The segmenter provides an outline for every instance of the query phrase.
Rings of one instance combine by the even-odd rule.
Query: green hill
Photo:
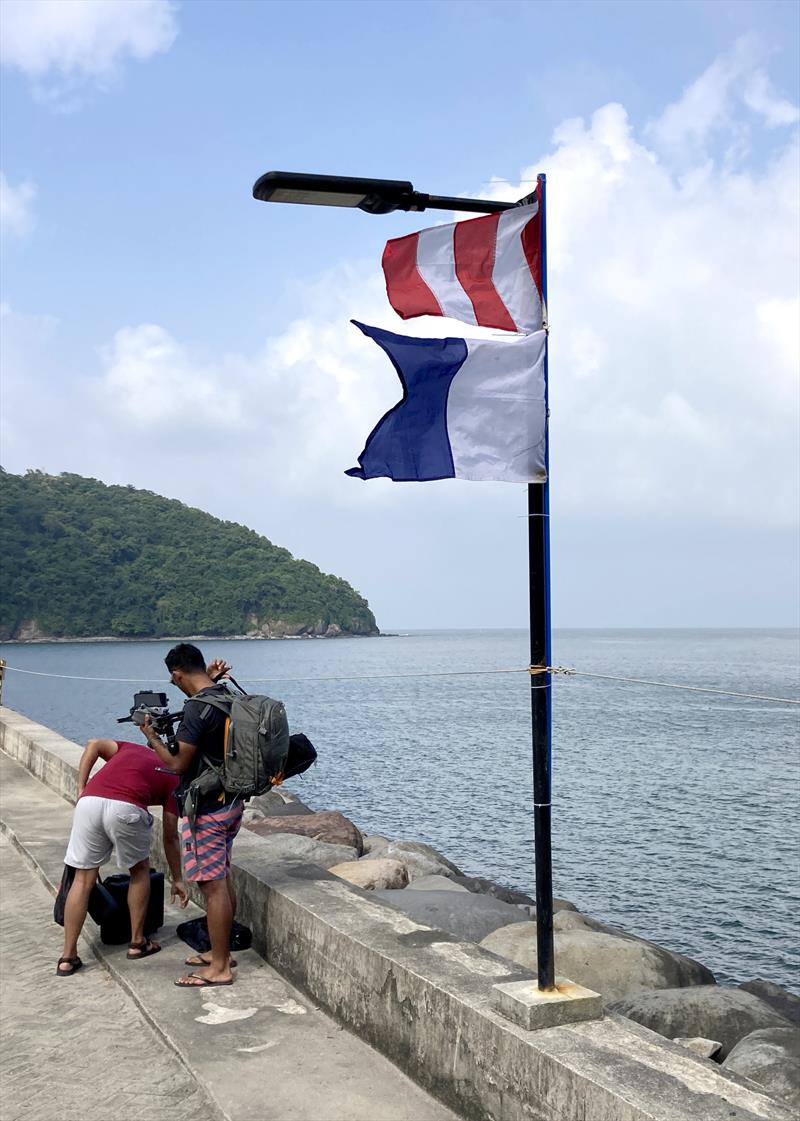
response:
[[[73,474],[53,476],[32,470],[20,477],[0,470],[0,529],[3,547],[0,604],[0,639],[111,636],[136,638],[168,636],[258,634],[275,637],[290,634],[378,634],[375,619],[367,603],[348,583],[291,554],[249,529],[132,486],[112,486]]]

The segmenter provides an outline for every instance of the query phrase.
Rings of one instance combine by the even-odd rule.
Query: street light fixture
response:
[[[260,201],[357,208],[372,214],[387,214],[398,210],[419,212],[429,209],[483,213],[496,213],[514,208],[517,204],[509,202],[436,196],[416,191],[411,182],[403,181],[271,171],[261,176],[253,186],[253,197]]]
[[[532,724],[538,987],[542,992],[555,990],[551,837],[551,637],[549,513],[549,480],[542,483],[528,483],[528,529],[530,586],[531,706]],[[410,182],[272,171],[261,176],[253,186],[253,196],[260,201],[357,208],[375,214],[432,209],[490,214],[505,211],[534,201],[535,195],[526,196],[517,203],[430,195],[415,190]],[[538,176],[541,231],[542,297],[546,305],[545,176]]]

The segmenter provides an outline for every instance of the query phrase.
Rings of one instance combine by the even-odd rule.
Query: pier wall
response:
[[[666,1039],[619,1016],[530,1032],[502,1018],[491,1006],[494,983],[535,978],[517,966],[473,944],[415,922],[402,913],[312,864],[271,862],[264,839],[244,829],[234,845],[233,873],[240,903],[238,917],[253,929],[255,946],[271,964],[344,1025],[387,1056],[426,1089],[471,1121],[710,1121],[790,1121],[790,1114],[762,1091]],[[0,708],[0,748],[67,801],[75,801],[79,746],[8,708]],[[161,864],[160,846],[154,846],[154,864]]]

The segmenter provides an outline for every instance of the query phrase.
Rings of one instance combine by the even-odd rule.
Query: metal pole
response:
[[[531,696],[537,934],[537,960],[538,986],[541,991],[552,991],[555,986],[551,836],[551,675],[548,671],[551,664],[550,545],[549,506],[549,419],[545,431],[545,483],[528,483],[528,520],[530,595]],[[539,174],[540,238],[542,301],[547,316],[546,227],[546,176]],[[546,409],[548,405],[548,357],[546,340],[544,366]]]
[[[0,659],[0,707],[2,704],[2,697],[6,663],[5,659]]]

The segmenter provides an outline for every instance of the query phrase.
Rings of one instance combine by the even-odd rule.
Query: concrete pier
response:
[[[790,1114],[759,1088],[620,1016],[530,1030],[497,1012],[495,985],[533,984],[532,974],[481,948],[415,922],[397,910],[312,865],[269,862],[262,839],[244,830],[234,847],[234,870],[242,920],[254,930],[255,943],[280,983],[297,986],[297,1002],[319,1008],[386,1056],[426,1091],[462,1117],[484,1121],[788,1121]],[[0,709],[0,747],[5,751],[3,797],[0,812],[6,831],[40,868],[49,859],[52,877],[56,841],[62,857],[80,748],[8,709]],[[48,801],[48,812],[23,811],[34,790]],[[165,987],[164,996],[174,1019],[177,997],[191,996]],[[262,1057],[264,1090],[270,1090],[270,1051]],[[245,989],[239,981],[224,993],[239,1000]],[[194,1046],[187,1039],[180,1045],[190,1065]],[[314,1114],[315,1121],[334,1121],[335,1113]],[[17,811],[9,802],[9,790],[19,795]],[[231,1121],[250,1115],[228,1112]]]

